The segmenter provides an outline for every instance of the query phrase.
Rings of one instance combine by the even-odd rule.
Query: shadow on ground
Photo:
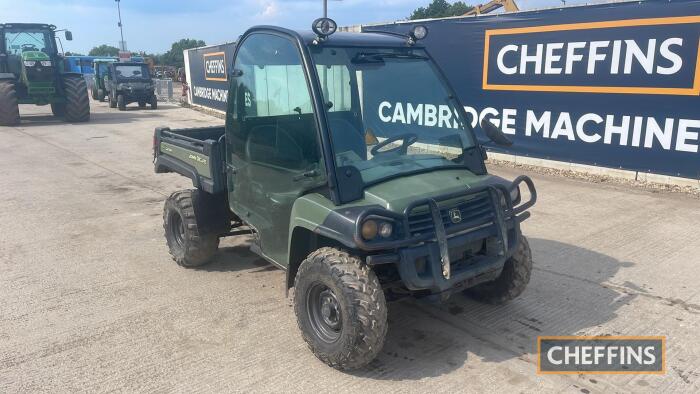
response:
[[[500,306],[482,304],[462,294],[456,294],[445,304],[432,304],[413,299],[407,299],[389,304],[389,329],[384,348],[378,357],[366,368],[351,373],[358,376],[381,380],[414,380],[442,375],[463,367],[470,357],[475,357],[483,362],[497,363],[516,358],[532,363],[533,373],[535,369],[536,338],[541,335],[580,335],[615,318],[617,310],[636,296],[619,293],[603,285],[622,268],[632,265],[602,254],[572,245],[544,239],[530,239],[535,267],[528,288],[518,299]],[[249,270],[245,275],[277,270],[276,268],[249,251],[249,243],[222,248],[213,262],[198,269],[213,272],[233,272]]]
[[[410,299],[390,305],[389,330],[383,351],[368,368],[354,373],[360,376],[384,380],[410,380],[443,375],[463,366],[469,357],[475,357],[483,362],[497,363],[515,358],[530,361],[534,374],[537,335],[578,335],[604,324],[617,316],[616,311],[636,296],[622,294],[603,285],[623,267],[633,265],[584,248],[545,239],[530,239],[535,267],[528,289],[516,300],[499,306],[481,304],[462,294],[455,295],[446,304],[434,305]],[[580,276],[570,275],[571,271],[589,273]]]

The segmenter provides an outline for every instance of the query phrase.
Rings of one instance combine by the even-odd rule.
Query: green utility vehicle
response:
[[[56,37],[56,26],[46,24],[7,23],[0,25],[0,125],[11,126],[20,123],[19,104],[51,105],[53,115],[64,118],[67,122],[84,122],[90,119],[89,99],[86,82],[81,74],[66,71],[63,56],[59,54]],[[72,40],[71,32],[65,31],[65,40]]]
[[[93,61],[93,83],[91,89],[91,94],[93,99],[102,102],[104,101],[107,94],[107,89],[105,83],[106,77],[109,71],[109,65],[117,61],[113,59],[100,59]]]
[[[171,255],[180,266],[196,267],[209,262],[216,253],[220,237],[252,234],[252,251],[286,272],[286,289],[294,288],[295,312],[303,337],[317,358],[338,369],[358,368],[370,362],[382,348],[387,330],[387,302],[407,295],[441,301],[462,290],[485,302],[499,303],[518,297],[529,281],[532,265],[530,249],[519,227],[537,198],[533,182],[524,175],[511,182],[486,173],[485,151],[473,132],[462,105],[425,48],[417,42],[428,33],[423,26],[416,27],[408,37],[381,33],[337,33],[332,19],[315,20],[313,34],[266,26],[250,28],[240,39],[233,60],[225,126],[183,129],[157,128],[154,134],[154,161],[156,173],[175,172],[191,178],[195,189],[174,192],[164,204],[164,231]],[[503,144],[510,142],[500,130],[485,120],[482,125],[490,139]]]
[[[140,108],[145,108],[148,103],[152,109],[157,109],[157,98],[154,91],[154,83],[151,77],[148,65],[144,63],[126,63],[118,62],[110,64],[104,81],[108,94],[109,106],[121,110],[126,110],[126,106],[131,103],[137,102]]]

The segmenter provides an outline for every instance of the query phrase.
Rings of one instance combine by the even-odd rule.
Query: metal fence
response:
[[[168,78],[169,79],[154,79],[155,87],[155,93],[159,101],[172,101],[174,97],[173,90],[173,83],[172,79]]]

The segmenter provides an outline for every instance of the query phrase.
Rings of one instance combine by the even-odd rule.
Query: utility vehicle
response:
[[[80,73],[67,72],[64,62],[64,58],[59,52],[56,37],[56,26],[47,24],[27,23],[0,23],[0,125],[11,126],[20,123],[19,104],[51,105],[53,115],[64,118],[69,122],[84,122],[89,120],[90,116],[89,100],[86,81]],[[65,31],[65,40],[72,40],[72,32]]]
[[[192,179],[194,189],[174,192],[165,202],[163,218],[166,241],[173,259],[183,267],[196,267],[209,262],[216,253],[220,237],[252,234],[252,251],[286,272],[286,289],[294,288],[294,306],[299,328],[310,349],[321,360],[338,369],[358,368],[370,362],[382,348],[387,330],[387,302],[407,295],[439,301],[464,290],[481,300],[497,303],[519,296],[529,281],[532,265],[529,245],[519,228],[536,199],[534,184],[524,175],[511,182],[488,174],[484,163],[485,151],[473,132],[462,105],[425,48],[417,41],[427,33],[424,26],[416,27],[408,37],[379,33],[333,33],[335,24],[326,18],[314,22],[314,32],[299,32],[268,26],[250,28],[239,41],[233,60],[225,126],[183,129],[157,128],[154,137],[155,172],[176,172]],[[507,145],[509,139],[486,120],[481,124],[490,139]]]
[[[145,63],[129,63],[117,62],[108,65],[108,71],[106,75],[105,83],[108,93],[109,106],[121,110],[126,110],[126,106],[131,103],[137,102],[140,108],[145,108],[148,103],[152,109],[157,109],[157,98],[154,91],[154,83],[151,77],[148,65]]]
[[[107,94],[107,89],[105,83],[107,74],[109,73],[109,65],[117,61],[113,59],[99,59],[93,61],[93,83],[91,89],[92,98],[101,102],[103,102]]]

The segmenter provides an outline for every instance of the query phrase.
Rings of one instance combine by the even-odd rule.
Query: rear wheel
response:
[[[155,95],[153,95],[150,100],[150,106],[152,110],[158,109],[157,108],[158,104],[157,100],[157,96]]]
[[[210,215],[206,214],[210,208],[206,206],[208,202],[200,190],[186,190],[173,193],[166,201],[163,214],[165,235],[170,253],[177,264],[186,267],[195,267],[208,263],[218,250],[219,240],[217,233],[211,230],[210,223],[207,223]]]
[[[492,304],[501,304],[516,298],[524,291],[530,279],[532,268],[532,262],[531,251],[527,239],[521,235],[516,250],[513,255],[507,260],[499,277],[493,281],[481,284],[465,291],[469,295],[480,301]]]
[[[121,95],[117,95],[117,103],[116,101],[117,106],[120,111],[125,111],[126,109],[126,104],[124,96],[120,94]]]
[[[299,328],[305,341],[316,357],[330,366],[341,370],[356,369],[364,366],[374,359],[383,346],[387,330],[387,309],[383,290],[374,272],[358,258],[336,249],[328,247],[324,247],[310,254],[300,267],[295,278],[294,306]]]
[[[105,93],[103,89],[98,89],[97,94],[97,98],[100,102],[104,102],[105,100]]]
[[[66,76],[63,80],[66,101],[65,104],[65,120],[69,122],[87,122],[90,118],[90,112],[89,99],[86,82],[83,77],[75,76]]]
[[[20,121],[18,101],[14,84],[12,81],[0,81],[0,125],[7,126],[19,125]]]

